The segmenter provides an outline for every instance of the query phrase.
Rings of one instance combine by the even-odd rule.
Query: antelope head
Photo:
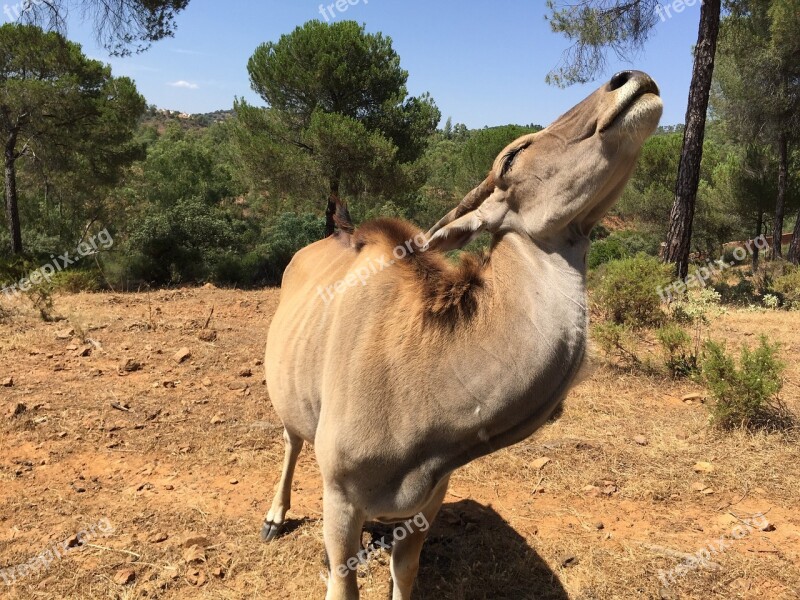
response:
[[[663,106],[658,87],[651,77],[641,71],[626,71],[617,74],[607,83],[544,130],[517,139],[498,156],[486,180],[466,196],[463,201],[428,232],[429,247],[436,250],[448,250],[463,247],[485,230],[497,236],[513,231],[545,244],[559,239],[575,240],[585,238],[617,200],[633,171],[643,144],[656,128],[662,114]]]

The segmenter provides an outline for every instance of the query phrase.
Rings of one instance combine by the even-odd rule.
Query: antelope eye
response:
[[[521,152],[528,148],[531,144],[530,142],[526,142],[526,143],[518,147],[511,150],[505,155],[501,172],[501,176],[505,176],[513,167],[513,165],[516,159]]]

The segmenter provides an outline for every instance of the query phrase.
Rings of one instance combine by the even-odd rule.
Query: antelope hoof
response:
[[[275,540],[279,536],[282,531],[284,527],[284,523],[276,523],[269,521],[265,521],[262,527],[261,533],[261,537],[264,542],[270,542]]]

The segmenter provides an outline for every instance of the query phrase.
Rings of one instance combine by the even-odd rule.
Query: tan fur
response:
[[[406,278],[405,291],[419,297],[426,313],[446,321],[455,321],[468,318],[474,313],[477,295],[484,284],[482,273],[486,261],[472,254],[464,254],[455,262],[449,261],[439,253],[426,252],[424,248],[412,243],[413,253],[396,262],[395,266],[400,270],[396,276]],[[397,219],[381,218],[367,223],[357,230],[353,238],[355,250],[360,251],[367,246],[373,246],[379,252],[390,256],[396,247],[404,247],[407,242],[419,237],[423,232],[408,222]]]
[[[280,531],[290,504],[293,469],[304,440],[313,444],[323,481],[324,538],[331,566],[327,600],[357,600],[357,574],[345,564],[359,553],[364,520],[398,521],[422,514],[431,521],[441,505],[451,472],[470,461],[527,438],[547,420],[573,385],[586,356],[588,316],[585,285],[588,232],[618,198],[635,165],[642,144],[657,126],[662,107],[655,84],[644,73],[634,73],[622,87],[604,86],[544,131],[518,139],[500,154],[487,178],[423,237],[419,229],[401,220],[382,219],[367,223],[352,234],[340,233],[297,252],[284,276],[280,303],[269,331],[265,362],[269,396],[285,427],[286,457],[277,493],[265,521],[264,537],[272,541]],[[425,533],[417,530],[392,549],[393,600],[409,600]],[[484,230],[494,237],[488,257],[463,256],[452,262],[440,251],[460,248]]]

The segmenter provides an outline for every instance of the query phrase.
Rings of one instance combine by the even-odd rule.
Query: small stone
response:
[[[209,378],[207,377],[203,379],[201,383],[202,383],[203,387],[211,387],[213,384],[212,380]]]
[[[167,389],[172,389],[176,388],[176,383],[177,382],[168,380],[162,382],[162,386]]]
[[[10,411],[10,416],[13,417],[19,416],[27,411],[27,406],[22,403],[17,403],[13,405]]]
[[[126,373],[130,373],[140,371],[142,368],[142,364],[136,360],[131,358],[127,358],[120,366],[120,371]]]
[[[683,396],[681,400],[685,403],[692,403],[696,402],[703,403],[705,399],[704,395],[700,393],[691,393]]]
[[[593,526],[598,530],[603,530],[605,527],[603,522],[598,522]]]
[[[774,524],[768,521],[764,520],[762,515],[762,520],[757,526],[760,531],[765,532],[771,532],[777,530]]]
[[[640,435],[638,435],[633,438],[633,441],[637,444],[641,446],[647,446],[649,443],[648,439],[644,436]]]
[[[13,377],[9,377],[4,379],[0,382],[0,386],[7,388],[9,388],[13,387],[14,383]]]
[[[75,333],[74,329],[71,328],[57,331],[55,335],[58,340],[68,340],[73,337]]]
[[[206,536],[195,534],[190,533],[185,536],[182,542],[182,547],[186,549],[190,549],[191,547],[196,546],[199,548],[204,549],[212,545],[211,541]]]
[[[212,425],[224,424],[226,421],[223,415],[219,413],[215,415],[214,415],[210,421]]]
[[[184,347],[177,351],[173,356],[173,360],[179,364],[183,363],[187,360],[192,356],[191,352],[188,348]]]
[[[151,535],[147,538],[148,543],[157,544],[165,541],[170,537],[166,533],[160,532]]]
[[[226,572],[224,568],[220,567],[215,567],[211,572],[212,576],[219,579],[223,579],[225,576]]]
[[[541,457],[541,458],[534,460],[531,465],[534,470],[540,470],[546,466],[552,460],[548,457]]]
[[[113,579],[116,584],[124,586],[129,584],[135,581],[136,577],[136,572],[132,569],[121,569],[115,574]]]
[[[207,578],[203,570],[193,569],[190,568],[187,572],[186,577],[187,582],[191,585],[198,587],[202,586],[207,582]]]
[[[91,356],[92,352],[92,346],[85,346],[80,348],[75,352],[75,356],[80,358],[84,357],[88,357]]]
[[[239,482],[238,479],[233,478],[228,482],[232,485],[238,485]]]
[[[708,462],[697,462],[694,466],[694,471],[698,473],[710,473],[714,471],[714,465]]]
[[[248,367],[244,367],[239,370],[239,376],[242,377],[247,378],[252,377],[253,373],[252,374],[252,369]]]
[[[216,330],[204,329],[198,333],[198,340],[209,343],[216,341],[218,336]]]
[[[171,484],[166,484],[164,487],[164,489],[168,491],[172,491],[175,489],[173,485]]]
[[[587,485],[581,490],[588,495],[593,496],[597,496],[600,494],[600,490],[601,489],[596,486],[592,485]]]
[[[564,568],[572,567],[578,564],[578,560],[576,556],[568,555],[563,557],[561,561],[561,566]]]

